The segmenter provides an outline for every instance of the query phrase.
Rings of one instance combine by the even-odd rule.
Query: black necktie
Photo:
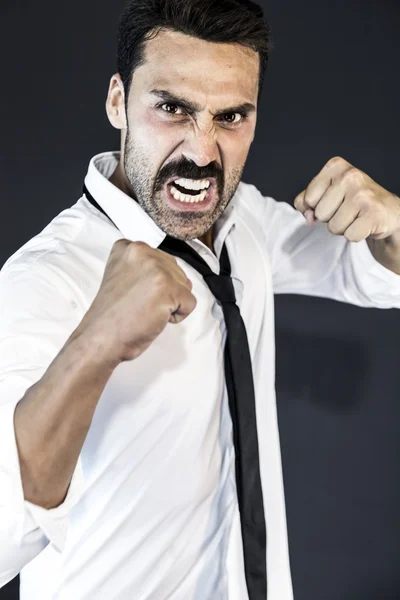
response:
[[[238,501],[240,514],[244,556],[245,573],[249,600],[267,600],[266,549],[266,530],[259,463],[259,456],[254,387],[251,360],[245,326],[237,304],[231,274],[231,266],[225,243],[222,249],[220,261],[220,274],[216,275],[192,247],[180,240],[167,236],[158,248],[182,259],[198,271],[203,277],[210,290],[222,307],[227,331],[227,337],[224,354],[225,376],[233,428],[233,439],[235,451],[235,465]],[[84,195],[97,209],[106,214],[84,186]]]

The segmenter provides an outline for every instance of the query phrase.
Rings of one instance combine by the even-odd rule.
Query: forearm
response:
[[[370,238],[367,238],[367,242],[370,250],[375,259],[382,265],[395,273],[400,275],[400,229],[398,232],[382,240],[378,240]]]
[[[16,407],[14,421],[24,494],[24,498],[32,503],[48,509],[56,507],[64,501],[84,442],[92,421],[95,409],[102,392],[115,367],[101,360],[96,356],[95,347],[80,335],[73,335],[53,362],[39,382],[30,388]]]

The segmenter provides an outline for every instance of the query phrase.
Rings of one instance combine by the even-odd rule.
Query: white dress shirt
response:
[[[88,189],[119,229],[82,197],[7,260],[0,277],[0,587],[21,573],[21,600],[248,600],[244,575],[241,533],[235,484],[234,451],[223,364],[225,328],[222,310],[197,271],[178,258],[178,262],[192,281],[198,306],[180,325],[169,324],[142,357],[117,367],[100,398],[64,503],[49,511],[24,500],[13,419],[15,407],[27,389],[39,380],[87,311],[100,287],[105,265],[114,242],[121,237],[158,247],[165,235],[139,205],[108,181],[117,165],[119,154],[110,152],[93,157],[85,181]],[[216,224],[215,254],[197,239],[189,242],[218,274],[221,247],[226,241],[238,302],[247,330],[254,373],[261,474],[267,530],[268,600],[291,600],[293,596],[289,562],[285,508],[275,396],[274,293],[298,293],[332,298],[365,307],[400,308],[400,277],[377,263],[365,243],[348,243],[345,238],[331,235],[324,223],[309,228],[302,215],[288,205],[264,196],[253,186],[241,183],[229,206]]]

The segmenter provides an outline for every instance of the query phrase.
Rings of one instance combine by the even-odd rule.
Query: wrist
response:
[[[90,370],[101,370],[110,375],[121,362],[121,360],[110,346],[109,342],[98,332],[92,332],[79,326],[72,334],[67,342],[66,346],[72,350],[84,367]]]
[[[367,243],[370,250],[375,259],[384,267],[399,275],[400,275],[400,231],[397,231],[386,238],[379,240],[367,238]]]

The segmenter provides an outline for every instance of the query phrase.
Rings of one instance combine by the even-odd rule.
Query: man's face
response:
[[[200,238],[208,232],[230,202],[238,186],[255,132],[259,76],[259,55],[252,50],[236,44],[219,44],[206,42],[177,32],[163,31],[146,43],[145,63],[135,71],[127,104],[127,128],[123,143],[123,161],[126,177],[139,204],[165,233],[182,240]]]

